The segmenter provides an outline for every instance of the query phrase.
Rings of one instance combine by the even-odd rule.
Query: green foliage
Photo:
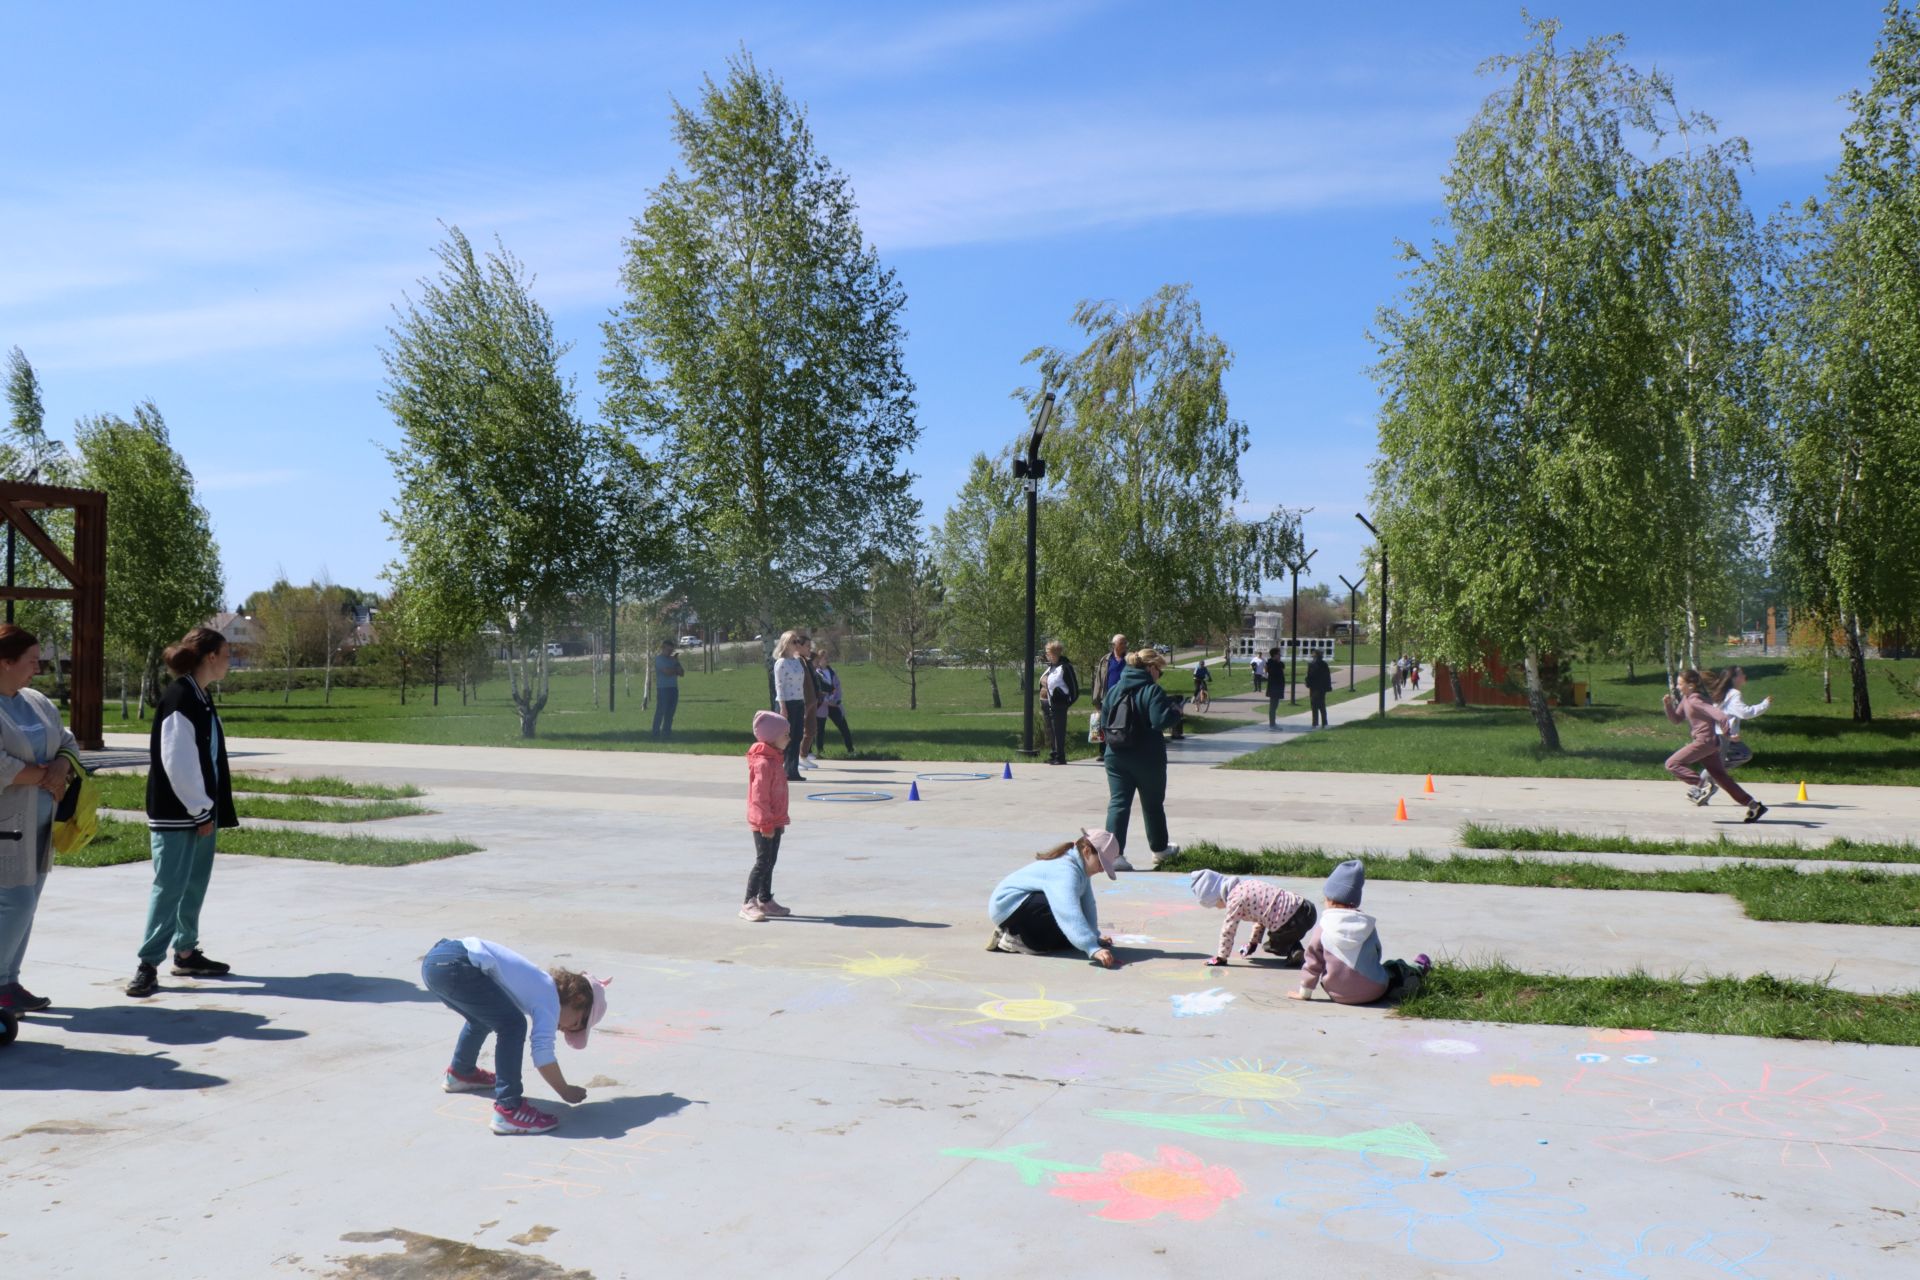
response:
[[[986,671],[994,708],[1001,707],[1000,672],[1010,668],[1025,674],[1025,494],[1007,467],[997,467],[983,454],[975,456],[966,481],[933,537],[934,557],[945,591],[941,638],[948,652],[966,664]]]
[[[1462,826],[1457,839],[1463,847],[1521,851],[1593,852],[1784,860],[1822,860],[1891,863],[1920,863],[1920,845],[1912,842],[1867,842],[1841,837],[1810,847],[1793,840],[1783,843],[1728,840],[1724,835],[1713,840],[1663,840],[1627,835],[1571,831],[1553,827],[1515,827],[1468,822]]]
[[[1823,628],[1843,631],[1848,652],[1855,720],[1872,719],[1863,638],[1871,627],[1911,627],[1920,617],[1920,575],[1914,572],[1910,549],[1920,544],[1920,248],[1920,14],[1890,2],[1867,90],[1849,95],[1853,118],[1842,138],[1842,161],[1828,179],[1825,197],[1779,219],[1778,303],[1768,368],[1779,421],[1782,499],[1777,512],[1782,546],[1796,595]]]
[[[1041,516],[1041,601],[1049,632],[1083,661],[1106,650],[1110,635],[1124,631],[1134,640],[1176,643],[1238,625],[1239,603],[1297,547],[1297,522],[1289,512],[1251,529],[1236,522],[1232,504],[1243,495],[1238,461],[1249,445],[1247,427],[1230,415],[1223,379],[1232,359],[1226,343],[1207,329],[1188,287],[1168,285],[1132,310],[1103,302],[1081,302],[1071,316],[1087,341],[1077,352],[1041,346],[1025,358],[1038,369],[1039,386],[1020,393],[1032,411],[1047,388],[1056,393],[1060,417],[1044,449],[1048,470]]]
[[[236,777],[236,807],[239,817],[334,823],[354,823],[428,814],[432,810],[394,797],[361,801],[324,799],[307,794],[257,796],[245,794],[245,780]],[[145,808],[146,774],[107,771],[94,775],[100,789],[100,807],[137,813]]]
[[[853,596],[875,551],[901,545],[914,514],[900,462],[916,438],[912,382],[904,370],[900,317],[905,294],[863,238],[849,181],[817,151],[802,109],[746,56],[731,60],[724,85],[707,80],[696,109],[674,104],[673,135],[681,157],[634,224],[621,274],[625,297],[605,329],[606,350],[601,372],[609,417],[646,442],[671,506],[660,522],[671,527],[691,594],[718,617],[745,621],[770,639],[785,626]]]
[[[566,348],[556,341],[550,316],[531,295],[531,279],[504,246],[480,259],[457,226],[436,250],[442,269],[400,313],[384,355],[388,383],[382,399],[401,429],[402,444],[388,453],[400,490],[396,509],[386,515],[402,550],[401,580],[430,623],[452,635],[473,635],[489,620],[511,641],[510,681],[524,736],[532,737],[551,692],[545,630],[572,607],[572,593],[583,584],[605,580],[607,489],[620,464],[621,446],[606,430],[583,423],[576,414],[574,386],[558,370]]]
[[[219,556],[205,508],[198,502],[191,473],[173,446],[161,412],[149,401],[136,406],[132,423],[111,414],[84,420],[75,429],[82,483],[107,493],[108,505],[105,615],[107,655],[140,672],[143,701],[157,695],[161,650],[220,608],[223,585]]]

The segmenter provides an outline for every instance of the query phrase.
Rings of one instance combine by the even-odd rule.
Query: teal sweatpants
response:
[[[194,829],[150,831],[154,877],[140,961],[157,967],[170,946],[176,953],[194,950],[199,940],[199,918],[213,868],[216,834],[199,835]]]
[[[1137,793],[1144,820],[1150,849],[1157,854],[1169,845],[1164,803],[1167,781],[1167,765],[1163,758],[1148,755],[1145,751],[1109,750],[1105,758],[1110,797],[1106,820],[1108,831],[1114,835],[1122,855],[1126,851],[1132,804]]]

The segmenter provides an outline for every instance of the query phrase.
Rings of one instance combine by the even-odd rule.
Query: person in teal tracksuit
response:
[[[1167,778],[1167,758],[1164,731],[1177,725],[1181,714],[1158,684],[1167,659],[1152,648],[1128,653],[1124,672],[1102,700],[1102,725],[1115,725],[1115,711],[1121,701],[1131,699],[1129,739],[1125,745],[1115,744],[1110,734],[1104,752],[1110,795],[1106,826],[1118,842],[1122,855],[1116,869],[1133,870],[1124,858],[1131,808],[1138,794],[1150,848],[1158,859],[1178,852],[1178,846],[1169,845],[1164,806]]]

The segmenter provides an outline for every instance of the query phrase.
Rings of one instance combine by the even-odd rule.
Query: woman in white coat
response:
[[[40,669],[40,649],[34,634],[8,622],[0,625],[0,1007],[16,1014],[47,1009],[53,1001],[30,992],[18,981],[42,891],[52,864],[51,828],[54,812],[70,781],[70,762],[60,752],[77,749],[75,738],[62,724],[58,710],[48,698],[27,686]]]

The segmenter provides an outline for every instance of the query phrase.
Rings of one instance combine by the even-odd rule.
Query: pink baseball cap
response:
[[[1094,847],[1104,870],[1110,879],[1118,880],[1115,868],[1121,855],[1116,838],[1108,831],[1099,829],[1083,828],[1080,834]]]
[[[592,1002],[585,1026],[580,1030],[563,1032],[564,1038],[571,1049],[582,1050],[587,1047],[590,1030],[602,1020],[607,1010],[606,988],[611,980],[594,978],[590,975],[584,975],[588,979],[592,992]]]

